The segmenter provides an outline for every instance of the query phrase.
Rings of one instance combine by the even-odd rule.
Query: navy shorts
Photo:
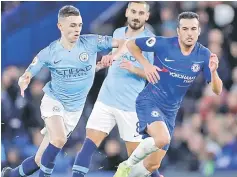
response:
[[[139,121],[137,124],[137,132],[142,135],[143,135],[143,139],[144,139],[150,136],[146,133],[147,125],[148,125],[156,121],[163,121],[166,125],[168,129],[170,136],[171,137],[172,137],[174,129],[174,128],[175,127],[170,124],[168,119],[162,111],[161,111],[153,100],[149,98],[143,97],[138,96],[137,100],[136,101],[136,111]],[[169,144],[165,146],[162,149],[167,151],[169,147]],[[174,118],[171,119],[175,119],[175,116]]]

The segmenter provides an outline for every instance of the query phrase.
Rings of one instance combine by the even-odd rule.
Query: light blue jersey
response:
[[[51,74],[51,81],[48,82],[42,90],[49,96],[61,102],[65,109],[66,110],[72,112],[82,110],[84,106],[88,93],[93,83],[95,72],[97,53],[98,52],[105,49],[112,49],[112,37],[107,36],[93,35],[81,35],[77,43],[74,48],[70,51],[66,49],[60,44],[59,40],[54,41],[47,47],[40,51],[26,71],[30,72],[33,76],[37,74],[44,65],[50,70]]]
[[[112,65],[109,69],[108,74],[102,86],[98,97],[98,101],[100,101],[105,104],[116,108],[121,110],[135,112],[135,102],[138,95],[143,89],[145,85],[146,80],[124,69],[121,69],[120,66],[121,61],[124,59],[131,61],[133,65],[142,69],[142,65],[138,62],[136,60],[128,51],[127,53],[120,57],[118,60],[114,61]],[[116,39],[127,39],[125,35],[127,27],[123,27],[115,30],[113,36]],[[155,35],[146,29],[135,37],[137,38],[144,37],[150,37]],[[150,52],[143,52],[143,55],[148,59],[151,64],[154,60],[154,53]]]

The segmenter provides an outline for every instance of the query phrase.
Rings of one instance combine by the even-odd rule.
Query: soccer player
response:
[[[211,53],[209,50],[197,42],[200,33],[199,18],[197,14],[192,12],[184,12],[179,15],[177,31],[178,37],[167,38],[161,37],[141,38],[127,42],[127,46],[132,55],[143,65],[145,73],[149,82],[150,82],[137,98],[136,103],[136,109],[139,120],[139,132],[148,137],[143,140],[132,154],[127,160],[120,164],[115,176],[116,177],[128,177],[133,166],[148,156],[150,156],[144,160],[145,167],[152,172],[154,164],[161,162],[156,157],[160,149],[167,150],[168,149],[175,125],[175,118],[185,93],[198,75],[203,72],[207,82],[211,84],[213,92],[218,95],[221,93],[223,84],[217,73],[218,63],[218,59],[216,55]],[[151,52],[155,53],[154,65],[150,64],[141,53],[141,51]]]
[[[106,136],[107,136],[116,124],[118,125],[120,136],[125,142],[128,154],[129,156],[137,146],[141,140],[141,135],[140,137],[136,130],[136,124],[138,120],[135,108],[135,103],[137,95],[143,90],[146,81],[146,77],[142,67],[128,51],[116,61],[113,64],[109,69],[108,74],[102,86],[98,97],[86,126],[86,138],[82,147],[75,160],[73,167],[73,177],[84,177],[88,172],[91,159],[92,156]],[[132,39],[142,37],[150,37],[155,36],[144,26],[149,17],[149,5],[145,2],[141,1],[139,2],[130,2],[126,11],[128,26],[116,29],[113,34],[113,38],[118,39]],[[153,64],[154,57],[154,53],[150,52],[144,52],[148,62]],[[106,57],[102,59],[102,61],[106,59]]]
[[[108,36],[92,35],[80,35],[82,27],[82,18],[78,9],[72,6],[65,6],[59,10],[58,17],[58,27],[61,32],[61,38],[53,42],[47,47],[40,51],[33,61],[20,78],[18,83],[20,87],[22,96],[24,96],[24,92],[31,80],[43,66],[49,68],[51,75],[51,81],[48,82],[43,89],[45,93],[40,107],[42,117],[45,123],[45,127],[42,132],[45,136],[35,156],[30,157],[23,161],[21,165],[14,169],[7,167],[2,171],[2,177],[15,177],[28,176],[40,169],[39,177],[49,176],[53,173],[55,159],[58,153],[59,153],[66,142],[68,137],[76,126],[79,120],[89,91],[93,83],[95,72],[97,53],[98,52],[105,49],[109,49],[122,45],[122,41],[114,39]]]

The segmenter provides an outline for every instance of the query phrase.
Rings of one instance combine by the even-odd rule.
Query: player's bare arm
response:
[[[120,65],[120,68],[125,69],[132,73],[137,75],[142,78],[147,79],[145,73],[143,69],[133,66],[131,62],[126,60],[123,60]],[[112,65],[112,63],[114,56],[110,54],[107,55],[102,57],[103,64],[101,61],[97,62],[96,68],[96,72],[100,71],[100,70],[110,66]],[[104,63],[108,63],[106,64],[104,66]]]
[[[114,48],[118,48],[112,55],[111,51],[109,54],[102,57],[101,61],[97,62],[96,68],[96,72],[98,72],[98,71],[107,67],[111,66],[113,61],[119,58],[119,56],[121,56],[126,50],[127,52],[126,47],[126,42],[128,41],[121,39],[117,39],[113,38],[112,41],[112,47]]]
[[[113,37],[112,42],[112,47],[115,48],[119,48],[111,55],[107,55],[102,57],[101,62],[102,65],[104,65],[104,67],[108,67],[111,66],[113,61],[117,59],[123,54],[127,51],[126,45],[127,41],[126,40],[118,39],[114,39]]]
[[[23,75],[19,78],[18,83],[19,86],[21,91],[21,96],[24,97],[24,94],[25,88],[26,90],[31,80],[32,76],[32,74],[31,73],[26,71]]]
[[[98,62],[97,62],[95,70],[95,72],[97,72],[107,67],[105,66],[101,63],[101,61],[100,61]]]
[[[117,39],[113,38],[112,41],[112,47],[115,48],[119,48],[123,46],[126,40],[121,39]]]
[[[132,40],[127,43],[127,47],[130,52],[137,60],[139,62],[144,66],[148,65],[150,64],[146,58],[142,55],[142,52],[140,48],[135,44],[135,40]]]
[[[209,66],[211,74],[211,83],[212,89],[215,94],[220,95],[222,91],[223,84],[221,79],[219,77],[217,71],[219,63],[218,56],[217,58],[216,54],[211,54],[209,62]]]
[[[21,94],[24,98],[24,92],[27,88],[30,82],[32,77],[40,71],[43,66],[43,62],[39,62],[37,55],[33,60],[32,62],[21,77],[19,78],[18,83],[19,86],[21,91]]]
[[[143,65],[145,74],[148,81],[154,84],[158,82],[159,79],[160,81],[160,77],[157,71],[161,71],[161,69],[156,66],[153,65],[149,63],[147,59],[143,56],[141,49],[135,44],[135,40],[130,40],[132,41],[127,42],[127,47],[129,51],[134,57],[137,61]]]
[[[146,79],[147,79],[145,73],[143,69],[136,67],[134,65],[133,66],[131,62],[126,60],[122,60],[122,62],[120,64],[120,68],[125,69],[134,74],[138,75],[138,76],[143,78]]]

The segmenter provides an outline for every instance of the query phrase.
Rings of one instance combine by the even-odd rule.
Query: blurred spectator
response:
[[[171,9],[167,7],[163,7],[165,8],[162,8],[160,14],[161,12],[161,24],[160,26],[161,30],[160,30],[162,35],[164,36],[171,37],[176,35],[176,30],[177,24],[176,20],[173,15],[173,13]]]
[[[30,98],[28,102],[28,109],[24,112],[23,117],[28,117],[26,123],[28,124],[27,127],[43,127],[44,123],[41,117],[40,109],[41,101],[41,100],[43,96],[43,91],[44,83],[39,80],[33,80],[30,86],[29,85],[29,90],[31,94],[30,93]]]
[[[235,67],[232,71],[232,79],[233,83],[231,87],[231,91],[236,91],[237,89],[237,67]]]
[[[1,2],[2,7],[1,10],[3,12],[8,13],[15,8],[19,6],[21,2],[19,1],[4,1],[6,2]]]
[[[237,42],[235,41],[231,41],[230,44],[229,48],[227,49],[229,49],[229,53],[228,58],[231,64],[231,68],[234,69],[232,68],[237,67]]]
[[[10,148],[7,153],[7,159],[8,161],[7,166],[9,166],[13,167],[13,168],[18,166],[21,161],[19,152],[17,148]]]
[[[229,109],[229,112],[236,115],[237,113],[237,98],[236,100],[237,96],[237,90],[232,90],[229,94],[227,98],[227,105]]]
[[[212,29],[208,34],[208,39],[209,43],[215,43],[221,45],[223,44],[224,40],[222,32],[218,29]]]
[[[199,14],[199,18],[201,30],[201,33],[199,37],[199,41],[203,44],[201,45],[207,46],[208,44],[208,34],[210,33],[208,33],[211,27],[210,26],[209,21],[209,17],[208,13],[204,10],[201,10],[201,9],[196,12]]]
[[[116,140],[110,139],[112,140],[108,140],[105,145],[105,153],[107,156],[104,163],[105,164],[104,169],[106,170],[110,170],[115,171],[120,162],[124,160],[121,156],[120,153],[121,155],[121,147],[118,141]]]
[[[208,47],[210,50],[212,52],[218,56],[219,62],[218,73],[223,82],[224,86],[228,88],[230,88],[231,82],[231,70],[230,66],[228,62],[228,60],[225,53],[224,52],[221,46],[221,44],[217,43],[212,42],[214,43],[209,43]]]

